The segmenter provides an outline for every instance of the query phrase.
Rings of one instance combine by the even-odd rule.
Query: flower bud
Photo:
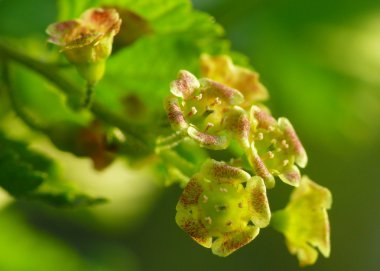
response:
[[[99,8],[95,9],[90,9],[83,13],[79,19],[66,21],[49,25],[46,31],[49,36],[48,41],[61,47],[61,51],[64,52],[69,61],[76,66],[82,77],[92,85],[99,81],[103,77],[105,69],[105,61],[110,56],[112,49],[113,37],[118,33],[121,23],[119,15],[115,9],[104,9]]]

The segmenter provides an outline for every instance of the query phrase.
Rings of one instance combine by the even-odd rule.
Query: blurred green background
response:
[[[334,202],[330,212],[332,253],[328,260],[320,257],[316,265],[304,270],[359,270],[374,271],[380,269],[380,215],[379,211],[380,171],[380,42],[380,2],[367,0],[360,1],[350,0],[327,1],[281,0],[195,0],[194,7],[209,13],[224,27],[233,49],[247,55],[272,95],[269,104],[274,116],[287,116],[296,128],[309,155],[309,163],[304,173],[331,190]],[[21,202],[10,202],[7,195],[0,194],[3,206],[0,215],[0,270],[8,271],[31,270],[183,270],[300,270],[295,257],[288,253],[283,236],[270,229],[262,230],[258,238],[227,258],[220,258],[198,245],[177,227],[174,220],[176,203],[181,191],[179,187],[158,188],[147,173],[134,171],[122,181],[114,181],[118,169],[116,164],[109,176],[94,176],[97,180],[87,186],[96,185],[100,190],[108,188],[111,194],[120,189],[115,199],[117,204],[92,210],[64,211],[36,204]],[[56,19],[56,6],[54,1],[16,1],[18,6],[6,0],[0,0],[0,30],[1,34],[17,32],[22,37],[37,32]],[[287,200],[290,191],[288,187],[279,183],[277,188],[268,192],[273,210],[281,208]],[[84,160],[80,166],[76,160],[71,166],[90,167]]]

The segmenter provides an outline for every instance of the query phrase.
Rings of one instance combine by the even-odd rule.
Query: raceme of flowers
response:
[[[246,68],[236,66],[228,56],[217,56],[201,55],[201,70],[204,77],[199,79],[188,71],[181,70],[170,86],[171,95],[166,99],[165,108],[170,123],[176,133],[197,143],[200,147],[216,151],[228,149],[236,141],[240,147],[243,157],[232,157],[232,161],[243,161],[229,164],[223,161],[207,160],[198,173],[190,178],[177,205],[176,223],[196,241],[207,248],[211,248],[213,253],[220,256],[226,256],[253,240],[259,234],[259,229],[268,226],[271,215],[266,190],[274,187],[276,177],[295,188],[291,201],[286,210],[285,215],[277,216],[277,223],[283,219],[289,222],[288,226],[280,231],[285,234],[290,252],[297,255],[301,265],[313,264],[316,259],[315,250],[307,244],[317,245],[324,256],[329,256],[329,235],[327,210],[332,197],[320,195],[326,199],[323,203],[318,202],[319,194],[311,192],[313,200],[300,200],[311,209],[304,208],[300,210],[294,202],[298,195],[302,195],[306,185],[315,184],[302,177],[299,168],[304,168],[307,164],[307,155],[290,121],[282,116],[276,120],[261,102],[268,98],[268,93],[265,87],[260,83],[258,74]],[[298,228],[294,221],[302,220],[302,216],[311,218]],[[316,213],[320,222],[317,226],[311,217]],[[320,206],[322,211],[312,211]],[[329,191],[321,187],[325,194]]]

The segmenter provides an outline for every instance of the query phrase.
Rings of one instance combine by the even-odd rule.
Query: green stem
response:
[[[58,69],[49,64],[43,63],[10,48],[1,43],[0,44],[0,54],[29,68],[38,73],[55,85],[68,96],[73,96],[79,99],[82,95],[82,90],[64,77],[59,73]],[[100,104],[94,101],[90,110],[99,118],[111,124],[120,128],[127,136],[126,144],[134,145],[136,149],[147,154],[153,152],[154,146],[154,142],[145,142],[141,139],[146,135],[145,131],[138,131],[134,126],[127,122],[122,118],[106,109]]]
[[[39,124],[33,119],[23,110],[14,94],[14,92],[11,85],[9,74],[9,69],[7,61],[5,60],[3,64],[3,81],[4,83],[3,88],[8,95],[10,103],[12,107],[16,113],[18,117],[24,121],[24,123],[30,127],[35,130],[42,131],[46,131],[46,127],[42,126],[44,125]]]
[[[87,83],[86,87],[86,91],[85,98],[83,103],[83,107],[86,108],[90,107],[92,102],[94,90],[93,91],[94,85],[88,82]]]
[[[185,174],[190,177],[194,175],[198,169],[197,168],[194,164],[190,162],[181,156],[176,152],[172,150],[166,150],[159,152],[159,155],[164,162],[173,166],[178,169]]]

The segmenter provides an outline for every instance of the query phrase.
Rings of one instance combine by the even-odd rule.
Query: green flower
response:
[[[258,176],[252,177],[243,170],[230,166],[225,163],[216,161],[210,159],[204,163],[200,172],[191,178],[184,190],[176,207],[177,212],[176,219],[177,224],[195,240],[204,247],[211,248],[213,253],[219,256],[227,256],[239,248],[253,240],[259,234],[259,228],[266,227],[269,223],[271,214],[266,194],[266,189],[263,180]]]
[[[75,65],[80,73],[90,84],[94,84],[103,77],[105,68],[105,60],[110,56],[112,49],[113,38],[119,31],[121,23],[119,15],[115,9],[106,9],[98,8],[88,10],[81,15],[80,19],[72,20],[56,23],[49,25],[46,31],[49,36],[48,41],[61,47],[67,58],[71,63]]]
[[[293,186],[298,186],[301,178],[300,172],[296,164],[300,167],[304,168],[307,163],[307,155],[291,123],[285,118],[274,119],[267,110],[256,106],[252,106],[250,114],[251,131],[250,136],[251,148],[247,149],[247,155],[251,164],[257,175],[261,176],[264,180],[268,188],[274,187],[274,176],[278,176],[284,182]]]
[[[245,141],[248,145],[249,119],[243,110],[236,106],[244,101],[243,95],[237,90],[212,80],[204,78],[199,80],[189,72],[183,70],[178,73],[178,79],[172,82],[170,88],[172,95],[166,100],[165,107],[169,121],[174,129],[188,136],[197,142],[203,147],[217,150],[227,148],[232,135],[235,134],[239,137],[245,136]],[[232,118],[239,121],[238,123],[228,121]],[[239,134],[237,129],[246,129]]]
[[[290,201],[285,209],[275,212],[271,223],[273,227],[285,235],[289,251],[297,256],[301,266],[311,265],[316,262],[318,255],[317,249],[321,252],[324,257],[329,257],[330,251],[330,229],[327,211],[331,207],[332,201],[331,193],[328,189],[316,184],[307,177],[304,176],[301,181],[300,186],[294,190],[290,197]]]

